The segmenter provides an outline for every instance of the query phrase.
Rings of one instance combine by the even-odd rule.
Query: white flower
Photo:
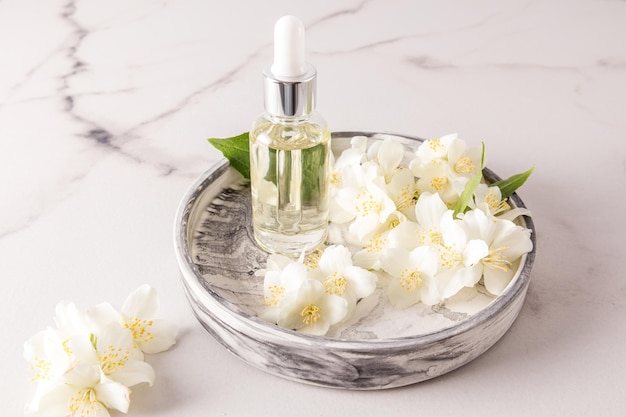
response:
[[[102,375],[99,367],[80,364],[70,370],[46,392],[42,395],[37,404],[28,404],[25,411],[29,415],[51,417],[80,416],[109,417],[108,407],[125,413],[128,411],[130,400],[130,392],[129,388]]]
[[[337,246],[329,246],[322,253],[318,263],[318,267],[311,271],[312,275],[324,285],[325,292],[330,295],[336,295],[346,299],[349,307],[353,307],[359,299],[366,297],[373,293],[376,287],[377,276],[373,273],[354,265],[352,259],[350,250],[344,246],[339,245]]]
[[[387,247],[396,245],[396,240],[392,236],[398,228],[407,223],[410,223],[401,212],[397,211],[389,215],[386,222],[379,226],[374,233],[369,236],[365,241],[358,242],[362,249],[356,251],[353,258],[354,264],[360,267],[372,270],[379,270],[381,267],[380,262],[380,258],[383,252]]]
[[[395,173],[387,185],[386,188],[387,193],[394,203],[396,207],[396,209],[406,216],[411,220],[415,221],[415,207],[419,194],[416,179],[411,171],[404,167],[401,167],[396,169]]]
[[[503,200],[502,197],[501,190],[496,186],[489,186],[485,184],[479,184],[474,193],[474,198],[470,199],[469,206],[473,209],[475,208],[483,211],[485,214],[497,216],[507,211],[511,208],[504,198]]]
[[[450,143],[448,151],[447,162],[454,174],[459,176],[470,177],[474,175],[481,166],[482,152],[482,147],[476,147],[468,148],[465,142],[461,139],[458,138]],[[486,164],[486,157],[484,162],[483,160],[483,165]]]
[[[416,187],[421,194],[426,192],[439,194],[444,202],[449,205],[453,204],[458,198],[460,194],[457,190],[462,189],[462,185],[465,181],[464,177],[459,177],[455,175],[447,164],[430,164],[424,167],[420,172],[419,179],[417,180]]]
[[[295,330],[304,333],[318,335],[324,335],[332,325],[336,324],[345,318],[348,312],[348,302],[343,298],[336,295],[330,295],[326,293],[324,285],[319,281],[312,279],[306,279],[295,292],[286,294],[282,302],[282,306],[279,313],[277,324],[282,327]]]
[[[452,142],[458,139],[458,135],[454,133],[443,136],[442,137],[424,141],[417,149],[415,153],[418,159],[410,164],[419,163],[429,163],[447,158],[450,146]]]
[[[74,367],[83,359],[83,352],[94,351],[90,339],[91,329],[83,312],[77,309],[74,303],[62,301],[56,305],[56,314],[54,318],[57,328],[48,327],[47,329],[36,334],[24,343],[24,358],[30,363],[30,367],[34,374],[31,380],[37,383],[37,388],[30,406],[36,408],[42,396],[50,390],[66,372]]]
[[[153,385],[154,369],[143,360],[143,353],[140,348],[152,353],[165,349],[173,343],[176,331],[172,324],[156,325],[157,321],[151,319],[158,308],[158,299],[154,290],[144,285],[130,295],[123,306],[123,313],[119,313],[109,304],[104,303],[92,308],[86,313],[79,311],[73,303],[62,302],[57,305],[54,320],[57,326],[38,333],[24,344],[24,355],[35,373],[32,379],[37,382],[37,388],[32,400],[26,407],[27,413],[42,416],[109,416],[108,407],[124,412],[128,411],[130,387],[143,382]]]
[[[79,310],[73,302],[61,301],[56,305],[54,321],[59,332],[66,337],[79,334],[88,335],[91,333],[91,328],[89,323],[83,312]]]
[[[342,199],[341,195],[342,189],[359,188],[363,185],[361,164],[366,158],[365,154],[366,148],[367,138],[363,136],[354,136],[351,141],[351,147],[344,150],[341,154],[332,164],[332,169],[329,182],[329,192],[330,196],[329,201],[329,217],[331,222],[338,223],[345,223],[354,219],[354,213],[344,209],[340,203]]]
[[[295,261],[285,256],[277,254],[268,256],[267,269],[264,276],[264,301],[266,308],[261,315],[262,318],[273,323],[278,323],[284,299],[286,295],[297,291],[304,281],[308,279],[308,269],[303,263]]]
[[[388,297],[391,304],[398,308],[406,308],[421,301],[427,305],[433,305],[439,303],[442,299],[435,275],[438,268],[438,255],[430,246],[419,246],[411,251],[401,248],[390,248],[386,250],[381,260],[383,269],[392,277],[388,289]]]
[[[516,272],[516,263],[522,255],[531,251],[533,246],[530,236],[531,231],[508,220],[486,215],[481,210],[474,210],[465,214],[463,222],[469,236],[483,240],[488,247],[488,254],[481,259],[479,264],[487,291],[495,295],[499,295],[511,281]]]
[[[143,285],[131,293],[124,302],[120,312],[107,303],[100,304],[88,310],[86,315],[93,321],[106,324],[113,323],[118,323],[131,332],[135,346],[145,353],[152,354],[167,350],[176,342],[177,330],[175,325],[165,320],[155,318],[159,308],[159,299],[156,290],[148,285]]]
[[[440,270],[437,276],[442,282],[444,287],[442,291],[443,298],[449,298],[465,287],[472,287],[479,281],[482,275],[482,267],[480,260],[489,254],[487,243],[480,239],[468,239],[460,220],[453,220],[453,213],[450,209],[444,215],[440,225],[442,243],[437,247],[439,254],[439,260]]]
[[[83,362],[98,366],[102,369],[102,373],[106,376],[129,387],[146,381],[151,387],[155,377],[153,368],[147,363],[143,361],[143,356],[140,351],[136,348],[133,339],[132,333],[123,327],[116,323],[111,323],[103,328],[97,335],[92,338],[94,350],[83,352],[81,354]]]
[[[437,246],[442,243],[441,226],[442,220],[444,216],[449,211],[446,205],[441,198],[439,194],[426,192],[421,194],[415,207],[415,216],[418,225],[416,235],[417,241],[413,242],[413,245],[426,245]],[[408,240],[409,234],[405,233]]]
[[[482,153],[482,148],[475,148],[467,149],[466,143],[455,134],[436,139],[426,141],[419,146],[416,152],[416,158],[412,160],[409,166],[414,175],[418,177],[417,186],[420,192],[439,193],[444,202],[450,205],[458,199],[459,191],[463,189],[464,183],[480,168]]]
[[[347,196],[352,202],[352,209],[355,214],[355,218],[349,228],[350,233],[357,241],[365,241],[382,225],[387,221],[389,217],[396,211],[396,207],[393,201],[387,195],[384,189],[372,181],[366,183],[365,187],[352,196]]]
[[[485,184],[479,184],[474,194],[474,198],[470,200],[470,207],[481,210],[487,215],[494,215],[501,219],[513,220],[520,215],[530,215],[530,211],[525,208],[517,208],[511,209],[511,206],[507,203],[507,199],[503,199],[501,191],[497,186],[489,186]]]
[[[355,241],[362,241],[368,238],[396,209],[395,204],[386,193],[386,185],[381,168],[376,162],[367,161],[359,165],[355,164],[356,158],[352,162],[342,168],[341,181],[334,192],[331,201],[329,215],[331,222],[340,223],[352,222],[349,227],[349,232]]]
[[[345,253],[339,247],[331,246],[323,252],[316,252],[296,261],[281,255],[270,255],[264,277],[264,299],[266,308],[259,317],[283,327],[305,333],[320,335],[325,334],[331,326],[344,319],[348,312],[348,299],[362,295],[368,282],[361,282],[363,269],[351,266],[351,260],[344,258]],[[335,276],[336,281],[320,279],[328,270],[330,275],[336,272],[343,272],[345,276]]]
[[[386,183],[389,183],[395,174],[404,156],[404,147],[401,143],[390,138],[385,138],[384,140],[375,142],[371,145],[367,153],[369,160],[375,162],[379,166]]]
[[[351,141],[351,147],[344,150],[338,158],[334,161],[333,166],[334,172],[340,174],[341,170],[349,166],[358,166],[365,160],[366,156],[365,154],[366,150],[367,138],[363,136],[354,136]],[[338,181],[331,185],[340,185],[342,181]]]
[[[68,370],[72,368],[77,362],[74,354],[75,344],[80,342],[83,338],[74,336],[74,337],[63,338],[58,330],[52,328],[48,328],[38,333],[25,342],[24,347],[24,357],[30,365],[30,368],[34,373],[31,379],[33,382],[37,382],[37,388],[32,400],[28,407],[30,409],[37,409],[42,396],[48,392]],[[85,341],[89,346],[89,340]]]

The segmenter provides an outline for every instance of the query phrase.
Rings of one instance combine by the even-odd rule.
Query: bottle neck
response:
[[[309,64],[307,73],[304,76],[293,79],[280,79],[273,74],[269,68],[264,71],[264,94],[265,108],[267,112],[274,117],[296,119],[306,116],[312,112],[315,107],[316,91],[316,70]]]

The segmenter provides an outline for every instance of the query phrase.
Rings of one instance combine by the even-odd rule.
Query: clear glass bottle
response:
[[[330,168],[330,132],[325,122],[314,109],[315,102],[316,70],[304,61],[304,27],[297,18],[286,16],[278,20],[275,29],[275,48],[274,65],[264,71],[265,112],[258,117],[250,131],[250,165],[254,238],[259,246],[269,252],[295,256],[315,248],[325,241],[328,223],[328,188]]]

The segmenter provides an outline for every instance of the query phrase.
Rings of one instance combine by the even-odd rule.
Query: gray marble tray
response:
[[[430,307],[419,304],[402,311],[389,306],[381,290],[359,303],[351,319],[322,337],[306,335],[275,326],[256,317],[263,308],[263,279],[254,273],[265,266],[267,254],[255,246],[252,237],[249,187],[238,173],[224,159],[200,176],[191,187],[181,202],[175,221],[175,249],[186,294],[197,319],[225,348],[246,362],[270,373],[293,380],[328,387],[366,390],[390,388],[411,384],[438,376],[464,365],[486,351],[509,329],[522,307],[528,286],[536,249],[521,259],[516,275],[502,295],[493,297],[478,289],[466,289],[443,305]],[[390,136],[402,142],[408,148],[415,148],[422,140],[406,136],[366,132],[333,132],[333,151],[337,155],[348,146],[352,136],[362,135],[376,141]],[[533,243],[536,248],[534,225],[529,217],[520,218],[521,224],[532,230]],[[499,177],[486,168],[483,174],[488,182],[498,181]],[[514,207],[525,207],[515,193],[508,202]]]

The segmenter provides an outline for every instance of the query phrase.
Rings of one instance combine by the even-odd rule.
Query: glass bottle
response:
[[[304,25],[294,16],[285,16],[276,22],[274,64],[264,71],[264,84],[265,112],[256,119],[250,131],[250,166],[254,239],[259,246],[268,252],[296,256],[314,249],[325,241],[328,223],[328,188],[330,168],[330,132],[325,122],[315,109],[316,69],[304,61]]]

